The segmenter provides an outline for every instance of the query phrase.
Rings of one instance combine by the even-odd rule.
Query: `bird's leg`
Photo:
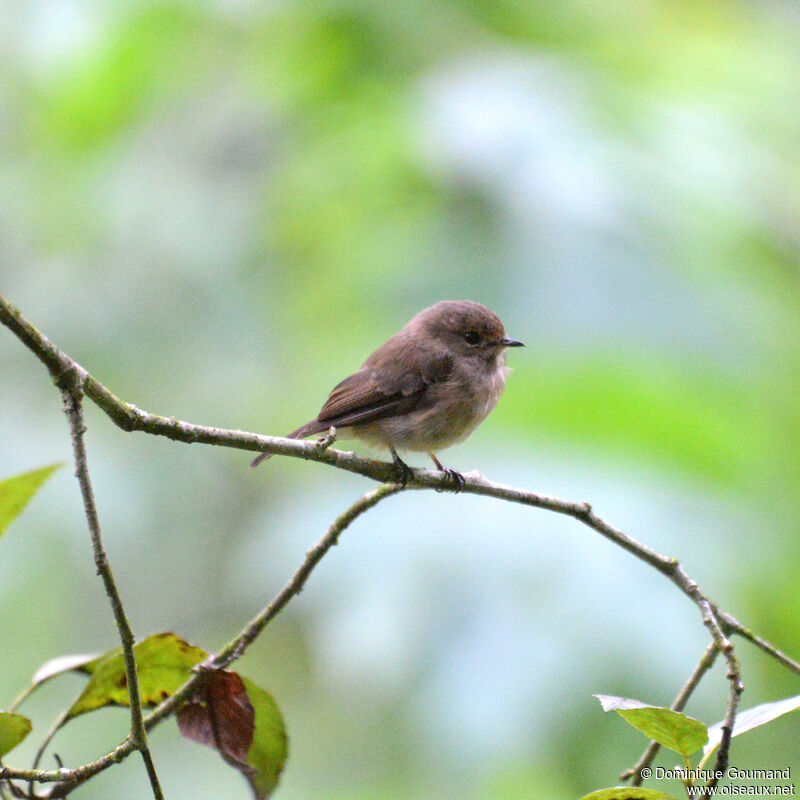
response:
[[[388,446],[390,450],[397,475],[397,482],[401,487],[405,487],[412,475],[412,470],[399,456],[397,452],[393,446],[390,443]]]
[[[462,491],[465,484],[465,480],[462,474],[453,469],[444,467],[433,452],[428,453],[438,469],[448,475],[455,484],[454,492],[458,493]]]

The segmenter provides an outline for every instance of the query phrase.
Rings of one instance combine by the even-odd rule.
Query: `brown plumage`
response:
[[[521,346],[519,342],[507,338],[499,318],[483,305],[468,301],[442,301],[419,313],[401,330],[370,355],[359,371],[346,378],[334,388],[316,418],[289,434],[287,438],[301,438],[328,430],[332,426],[345,433],[373,444],[382,444],[388,447],[397,462],[396,449],[428,451],[439,468],[434,452],[466,438],[493,408],[503,390],[506,372],[503,353],[506,347]],[[253,467],[272,455],[263,452],[252,463]]]

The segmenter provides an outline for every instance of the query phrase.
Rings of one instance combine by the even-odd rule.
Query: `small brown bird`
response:
[[[428,453],[438,469],[450,473],[460,489],[464,478],[455,471],[443,467],[434,453],[466,439],[494,408],[503,390],[508,369],[505,365],[504,350],[524,344],[507,337],[500,319],[486,306],[470,301],[441,301],[417,314],[407,325],[369,356],[359,371],[345,379],[335,387],[317,417],[289,434],[288,438],[300,439],[335,427],[349,437],[388,447],[403,483],[408,479],[409,469],[399,457],[396,450],[422,451]],[[253,467],[273,454],[262,453],[252,461]]]

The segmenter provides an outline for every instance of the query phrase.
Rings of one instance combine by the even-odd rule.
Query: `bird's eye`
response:
[[[480,341],[480,337],[478,333],[474,331],[469,331],[464,334],[464,340],[471,345],[477,345]]]

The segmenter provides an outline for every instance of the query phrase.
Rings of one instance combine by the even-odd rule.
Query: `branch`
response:
[[[245,627],[241,633],[218,653],[199,666],[194,674],[180,689],[165,700],[144,719],[144,727],[149,730],[168,717],[200,691],[214,670],[224,668],[240,657],[265,627],[288,603],[295,595],[299,594],[312,571],[330,549],[337,544],[341,534],[353,521],[382,500],[402,490],[401,486],[394,484],[383,484],[363,496],[335,520],[323,537],[307,552],[305,560],[291,579],[266,607]],[[33,780],[56,780],[64,782],[55,787],[49,796],[53,798],[62,798],[94,775],[127,757],[135,747],[129,738],[111,754],[74,770],[43,774]],[[0,767],[0,778],[5,777]]]
[[[134,652],[135,639],[121,600],[104,546],[89,473],[84,437],[86,430],[83,416],[81,390],[78,384],[67,385],[67,376],[75,376],[75,372],[71,369],[60,378],[65,411],[70,427],[77,478],[79,483],[97,571],[101,578],[110,603],[119,633],[124,659],[127,685],[130,702],[131,726],[131,742],[142,754],[154,797],[158,800],[163,800],[163,794],[153,764],[147,741],[147,736],[144,726],[138,676]]]
[[[0,319],[47,367],[57,384],[71,383],[104,411],[116,425],[126,431],[140,431],[187,443],[203,443],[301,458],[345,470],[387,484],[395,475],[394,465],[330,448],[326,439],[322,444],[198,425],[152,414],[118,398],[22,317],[18,310],[0,296]],[[726,725],[732,727],[742,689],[738,666],[729,635],[735,633],[752,642],[793,672],[800,674],[800,664],[754,634],[734,617],[720,609],[708,599],[676,559],[664,556],[630,537],[595,514],[588,503],[572,502],[489,482],[479,472],[464,474],[462,492],[491,497],[547,510],[572,517],[591,528],[664,575],[696,604],[712,638],[714,649],[723,653],[727,663],[731,690],[726,712]],[[384,497],[399,490],[397,486],[383,486],[366,496],[337,520],[321,542],[309,552],[307,559],[292,579],[273,601],[225,648],[208,662],[208,666],[219,668],[232,662],[301,588],[313,568],[336,541],[336,525],[344,520],[343,529],[350,521]],[[131,737],[100,760],[73,770],[41,771],[31,780],[80,782],[127,756],[135,746]],[[163,702],[143,721],[146,731],[172,713],[201,686],[206,670],[200,670],[174,695]],[[406,488],[453,490],[453,482],[448,474],[436,470],[410,469]],[[0,767],[0,777],[28,777],[33,771],[16,770]],[[721,745],[717,764],[727,760],[730,741],[729,731]],[[63,783],[61,793],[52,793],[53,797],[65,796],[72,789]]]
[[[355,473],[382,483],[391,482],[396,474],[393,464],[322,446],[318,443],[256,434],[249,432],[198,425],[153,414],[121,400],[21,316],[20,312],[0,295],[0,319],[47,367],[56,382],[62,382],[67,375],[79,383],[88,398],[101,408],[117,426],[128,432],[141,431],[186,443],[203,443],[257,452],[266,452],[314,461]],[[584,502],[572,502],[490,482],[477,472],[465,473],[462,492],[486,496],[552,511],[575,518],[662,573],[696,602],[704,597],[676,559],[664,556],[628,536],[593,513],[591,505]],[[728,632],[736,633],[751,641],[793,672],[800,674],[800,664],[754,634],[734,617],[712,605],[722,627]],[[410,470],[407,488],[453,490],[452,478],[439,470],[414,468]]]
[[[226,646],[206,665],[212,669],[223,669],[242,655],[246,649],[257,637],[268,623],[285,607],[292,597],[300,593],[311,572],[332,546],[336,545],[341,534],[355,519],[384,499],[401,491],[403,487],[397,484],[383,484],[374,490],[367,493],[335,520],[323,538],[314,545],[307,553],[304,562],[289,581],[266,608],[255,617],[235,639]]]
[[[719,652],[715,643],[711,642],[690,676],[676,697],[670,708],[674,711],[681,712],[685,707],[689,699],[705,674],[713,665]],[[652,740],[639,760],[634,766],[620,775],[620,780],[627,780],[632,778],[631,786],[641,786],[643,781],[642,770],[650,767],[661,746],[659,742]]]
[[[717,774],[726,774],[729,761],[729,753],[740,696],[744,688],[741,681],[739,664],[732,644],[723,631],[714,609],[708,601],[704,601],[701,605],[704,621],[710,632],[714,643],[726,662],[728,668],[727,675],[730,685],[730,693],[722,730],[722,735],[714,771],[714,776],[708,781],[707,787],[711,788],[715,787],[718,781]]]
[[[329,439],[313,442],[261,435],[249,432],[198,425],[150,413],[120,399],[22,317],[19,311],[0,295],[0,319],[47,367],[56,382],[63,381],[65,374],[71,374],[80,385],[87,397],[106,413],[117,426],[128,432],[141,431],[186,443],[203,443],[257,452],[266,452],[314,461],[355,473],[382,483],[391,482],[396,475],[395,465],[327,447]],[[628,536],[593,513],[589,503],[568,501],[490,482],[477,472],[465,473],[462,492],[492,497],[535,507],[573,517],[615,543],[666,576],[697,603],[704,596],[676,559],[664,556]],[[795,673],[800,674],[800,664],[752,632],[735,618],[711,604],[724,631],[736,633],[750,641]],[[453,490],[452,478],[438,470],[413,468],[410,472],[407,488]]]

